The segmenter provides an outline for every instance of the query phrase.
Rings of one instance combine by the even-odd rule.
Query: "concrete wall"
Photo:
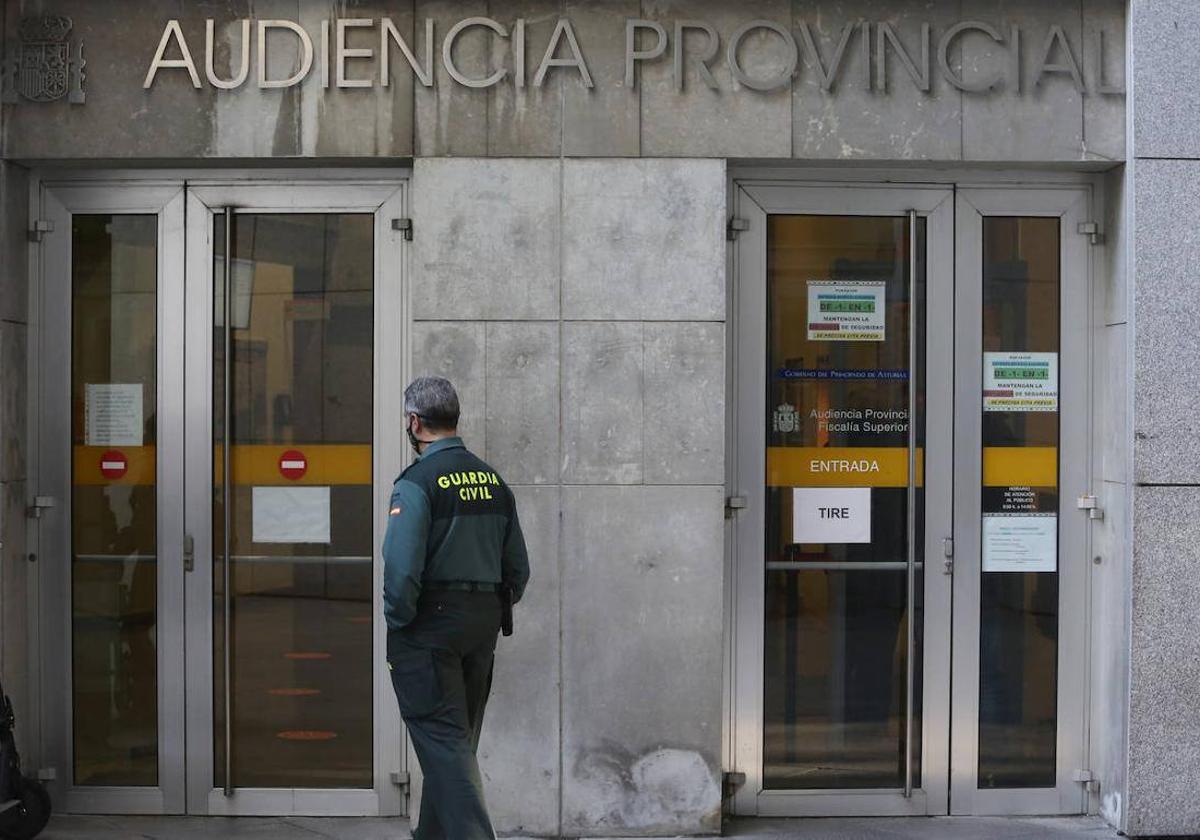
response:
[[[1196,268],[1200,263],[1200,242],[1195,221],[1200,212],[1200,137],[1194,129],[1200,120],[1200,33],[1192,0],[1135,0],[1131,13],[1133,85],[1132,124],[1134,223],[1132,233],[1133,261],[1133,544],[1127,830],[1136,836],[1200,834],[1200,799],[1194,795],[1200,761],[1200,585],[1196,514],[1200,500],[1200,426],[1196,419],[1200,352],[1195,324],[1200,305]]]
[[[19,748],[25,750],[33,740],[31,726],[35,719],[28,704],[31,669],[27,640],[27,587],[31,569],[25,546],[27,479],[27,382],[28,290],[27,243],[29,186],[26,169],[0,161],[0,596],[0,676],[24,725],[19,727]]]
[[[1123,85],[1124,0],[753,0],[731,3],[720,0],[460,0],[187,0],[4,0],[10,34],[23,14],[51,11],[73,17],[75,38],[85,41],[87,102],[15,105],[20,118],[9,121],[0,156],[18,159],[202,159],[303,157],[562,156],[734,157],[751,159],[1119,162],[1125,157],[1124,96],[1098,93],[1100,84]],[[241,18],[298,20],[319,45],[320,21],[335,14],[345,18],[390,18],[424,61],[424,21],[435,21],[435,85],[426,89],[395,50],[388,87],[382,87],[377,59],[352,60],[348,76],[377,80],[372,88],[325,89],[316,70],[294,88],[262,90],[256,85],[257,46],[249,83],[218,93],[205,78],[205,18],[215,19],[213,67],[219,79],[229,79],[241,64]],[[442,40],[454,23],[474,15],[491,15],[507,28],[526,18],[526,86],[518,89],[509,78],[486,90],[454,84],[441,60]],[[1007,37],[1013,22],[1021,23],[1021,93],[1010,80],[986,93],[962,93],[938,70],[937,45],[942,34],[962,20],[984,21]],[[793,32],[800,58],[792,85],[765,94],[734,84],[725,49],[738,26],[755,19],[773,20]],[[923,93],[909,77],[891,47],[869,77],[861,34],[849,38],[837,80],[827,92],[821,84],[817,60],[805,46],[802,24],[808,26],[824,69],[830,67],[845,24],[889,22],[908,51],[918,55],[922,22],[932,25],[930,90]],[[710,22],[722,41],[711,71],[718,90],[709,89],[694,69],[685,69],[683,90],[677,89],[673,67],[676,20]],[[511,43],[476,26],[460,37],[453,54],[463,74],[479,79],[495,68],[514,70]],[[636,88],[624,85],[625,17],[663,21],[672,44],[660,58],[641,64]],[[972,80],[1008,70],[1009,48],[975,32],[954,43],[948,58],[955,71]],[[532,83],[560,16],[571,20],[595,86],[587,89],[575,69],[551,69],[540,88]],[[148,92],[142,86],[167,20],[178,18],[203,87],[196,91],[185,68],[164,69]],[[752,77],[768,77],[784,68],[788,52],[778,34],[756,29],[742,44],[744,67]],[[1060,25],[1090,91],[1082,96],[1065,73],[1036,78],[1051,25]],[[298,39],[282,31],[268,39],[268,78],[286,78],[297,63]],[[349,31],[350,47],[379,49],[379,27]],[[705,34],[685,35],[688,57],[700,52]]]
[[[518,633],[499,647],[496,695],[480,751],[490,801],[500,830],[547,834],[638,834],[716,831],[719,827],[722,670],[725,283],[724,164],[709,160],[420,159],[414,164],[413,213],[418,220],[413,259],[414,370],[448,375],[461,389],[464,438],[515,486],[530,542],[534,583],[517,613]]]

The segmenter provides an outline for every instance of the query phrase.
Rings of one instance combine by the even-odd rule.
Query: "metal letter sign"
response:
[[[85,77],[82,40],[76,45],[72,56],[72,44],[68,37],[73,25],[71,18],[60,14],[23,18],[19,27],[20,43],[15,53],[3,69],[3,79],[0,102],[11,104],[19,102],[21,97],[32,102],[50,102],[66,97],[71,104],[82,104],[85,100],[83,85]]]

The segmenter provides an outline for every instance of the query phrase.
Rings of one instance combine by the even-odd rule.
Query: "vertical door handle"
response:
[[[234,794],[232,750],[233,746],[231,711],[232,703],[231,605],[231,509],[230,501],[231,479],[231,425],[232,327],[231,320],[234,311],[231,299],[233,288],[232,280],[234,240],[234,207],[228,205],[224,210],[223,294],[223,357],[222,454],[222,579],[223,599],[222,644],[224,748],[224,776],[223,795],[228,798]]]
[[[911,799],[914,787],[914,736],[916,613],[915,608],[916,602],[917,502],[916,479],[918,438],[916,425],[918,376],[917,361],[918,355],[917,332],[918,322],[916,286],[918,265],[917,248],[918,212],[912,208],[908,213],[909,266],[908,277],[908,403],[907,407],[908,425],[906,531],[906,604],[907,610],[906,633],[906,682],[904,796]]]

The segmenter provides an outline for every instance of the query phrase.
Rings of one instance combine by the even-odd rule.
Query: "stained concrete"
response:
[[[1136,69],[1132,83],[1132,96],[1138,107],[1131,112],[1133,145],[1137,156],[1151,158],[1200,158],[1200,138],[1194,128],[1200,118],[1200,87],[1194,83],[1200,76],[1200,30],[1195,21],[1196,8],[1193,0],[1155,0],[1151,3],[1134,3],[1130,24],[1131,40],[1131,63]]]
[[[58,0],[52,11],[73,17],[76,38],[85,42],[87,104],[18,104],[4,127],[4,157],[46,159],[157,159],[362,158],[394,160],[417,156],[621,156],[844,160],[1109,161],[1125,156],[1124,97],[1080,92],[1061,74],[1038,87],[1032,78],[1051,24],[1062,25],[1089,86],[1123,82],[1124,0],[963,0],[951,4],[930,0],[825,0],[819,9],[802,0],[751,0],[734,5],[716,0],[614,0],[585,4],[572,0],[524,0],[500,5],[479,0],[354,0],[344,15],[371,20],[389,16],[423,67],[427,60],[423,22],[434,20],[433,87],[426,88],[394,47],[386,87],[381,82],[379,26],[348,29],[347,45],[377,54],[348,60],[347,78],[375,82],[365,89],[324,85],[320,71],[320,21],[332,15],[325,0],[105,0]],[[1159,94],[1195,68],[1195,35],[1185,24],[1189,0],[1172,0],[1133,32],[1148,107],[1139,113],[1139,129],[1156,155],[1196,149],[1185,127],[1197,95],[1183,86],[1169,96]],[[1025,89],[961,94],[937,70],[936,42],[951,24],[979,19],[1006,32],[1010,20],[1022,21]],[[301,84],[284,89],[257,88],[257,46],[251,49],[251,78],[235,90],[217,92],[205,78],[205,22],[215,19],[214,71],[225,80],[241,65],[241,18],[278,18],[301,22],[315,44],[314,68]],[[849,40],[834,89],[821,91],[814,59],[799,32],[799,23],[809,24],[827,69],[847,22],[891,23],[907,51],[919,55],[920,21],[932,23],[930,92],[918,91],[889,46],[886,83],[869,73],[859,32]],[[790,84],[768,92],[749,90],[733,81],[726,50],[737,27],[756,18],[770,20],[793,31],[799,64]],[[624,20],[632,16],[659,20],[667,26],[668,47],[660,58],[639,62],[639,84],[631,89],[624,80]],[[540,88],[533,79],[559,16],[570,19],[595,86],[587,88],[577,69],[553,68]],[[149,91],[142,84],[167,20],[178,18],[202,83],[196,90],[184,68],[166,68]],[[768,78],[786,67],[790,50],[779,35],[760,29],[749,32],[738,55],[751,78]],[[479,80],[499,68],[510,75],[487,90],[454,83],[442,60],[443,39],[458,20],[489,15],[507,28],[508,38],[472,26],[454,43],[453,60],[466,77]],[[675,71],[675,21],[702,20],[712,25],[722,41],[711,65],[713,90],[690,60],[705,47],[704,32],[687,31],[680,90]],[[284,30],[269,37],[269,79],[288,77],[297,66],[300,41]],[[1009,47],[972,33],[968,73],[1006,65]],[[525,86],[515,86],[512,26],[526,17]],[[10,0],[4,5],[10,33],[27,4]],[[1108,47],[1101,75],[1097,33],[1104,31]],[[950,50],[953,64],[961,55],[961,43]]]
[[[715,323],[653,323],[645,325],[643,373],[644,389],[642,419],[644,480],[649,484],[721,484],[723,480],[725,436],[724,420],[725,364],[725,331],[723,325]]]
[[[593,78],[594,88],[585,88],[573,77],[562,87],[563,121],[562,153],[567,156],[638,156],[641,152],[641,90],[624,85],[624,39],[608,37],[603,39],[591,39],[582,47]],[[564,15],[573,21],[582,34],[613,26],[613,22],[641,16],[641,0],[563,0]]]
[[[491,465],[501,471],[509,484],[545,484],[557,482],[559,466],[559,420],[560,342],[558,325],[550,322],[491,322],[486,324],[486,388],[485,407],[488,448]]]
[[[518,18],[525,18],[524,87],[519,87],[507,81],[488,89],[487,147],[489,156],[500,157],[513,156],[556,157],[562,149],[563,96],[565,88],[579,89],[581,84],[579,71],[554,67],[547,71],[541,86],[535,84],[537,70],[550,42],[561,14],[561,0],[507,0],[501,4],[492,3],[491,16],[510,31],[510,39],[489,38],[488,72],[504,67],[514,79],[517,72],[512,33]],[[556,56],[564,57],[569,54],[567,45],[560,43]]]
[[[459,431],[467,446],[483,458],[487,459],[486,418],[486,379],[485,358],[486,324],[479,322],[455,322],[421,321],[413,324],[413,355],[412,368],[415,375],[435,375],[445,377],[455,384],[462,408]]]
[[[497,650],[493,703],[489,705],[479,754],[486,795],[494,822],[505,832],[551,835],[557,832],[560,777],[560,634],[559,487],[514,487],[531,561],[531,581],[524,601],[515,607],[514,622],[518,632],[500,640]]]
[[[644,352],[643,345],[644,328],[641,323],[611,322],[596,323],[573,322],[564,324],[562,414],[564,443],[562,477],[564,482],[574,484],[639,484],[643,479],[644,444],[642,414]]]
[[[1200,680],[1200,579],[1193,571],[1200,562],[1200,551],[1193,524],[1196,510],[1200,507],[1200,486],[1138,487],[1134,491],[1132,598],[1127,827],[1132,836],[1193,835],[1200,831],[1200,803],[1193,794],[1200,757],[1200,709],[1195,690]]]
[[[0,320],[22,322],[27,321],[29,304],[28,287],[28,270],[29,250],[27,237],[29,208],[29,191],[28,170],[0,160]]]
[[[566,161],[563,174],[563,317],[585,320],[723,320],[725,303],[724,162],[712,160],[642,160]]]
[[[648,156],[783,158],[791,157],[792,100],[787,87],[766,93],[736,88],[725,54],[730,37],[739,26],[753,19],[768,19],[786,25],[791,15],[791,0],[745,0],[736,4],[715,0],[644,0],[642,17],[665,22],[669,43],[667,51],[656,60],[640,62],[642,154]],[[712,25],[720,37],[720,48],[710,70],[719,89],[711,90],[694,70],[691,57],[704,49],[705,33],[688,31],[685,41],[682,96],[676,84],[673,59],[676,42],[673,25],[676,20],[702,20]],[[745,72],[753,78],[771,78],[785,69],[786,50],[780,36],[760,29],[748,34],[740,51]],[[643,33],[642,50],[653,46],[653,33]]]
[[[798,840],[1114,840],[1121,835],[1095,818],[901,818],[780,820],[738,820],[727,823],[724,835],[751,839],[788,838]],[[261,840],[410,840],[408,821],[397,819],[273,818],[70,817],[55,816],[42,840],[175,840],[179,838],[250,837]],[[520,835],[502,835],[518,840],[528,840]],[[598,835],[582,840],[600,840]]]
[[[1200,188],[1200,166],[1191,161],[1139,160],[1135,168],[1135,212],[1133,281],[1136,289],[1134,382],[1136,411],[1132,420],[1135,439],[1135,479],[1143,484],[1200,484],[1200,426],[1195,421],[1195,394],[1200,387],[1200,349],[1195,340],[1195,325],[1200,319],[1200,286],[1196,282],[1195,266],[1200,263],[1200,240],[1191,226],[1178,222],[1195,216]]]
[[[874,0],[841,0],[829,6],[827,13],[813,14],[809,3],[793,2],[795,22],[807,24],[820,57],[814,56],[802,38],[802,70],[793,89],[793,156],[799,158],[844,159],[959,160],[963,157],[963,95],[940,76],[933,61],[928,93],[919,89],[889,46],[884,94],[878,91],[878,79],[874,74],[868,82],[862,35],[857,30],[846,45],[841,74],[831,89],[823,90],[822,71],[832,71],[836,51],[848,22],[883,19]],[[941,32],[961,19],[960,4],[927,1],[898,6],[888,18],[908,52],[919,57],[920,24],[926,21]]]
[[[413,201],[422,231],[413,238],[412,316],[418,320],[523,319],[553,319],[559,316],[559,196],[561,164],[554,160],[423,159],[416,160],[413,177]]]
[[[488,91],[455,84],[440,58],[440,44],[437,33],[446,33],[455,22],[468,17],[487,16],[489,4],[484,0],[416,0],[416,17],[421,21],[431,19],[435,21],[434,85],[431,89],[418,84],[415,89],[415,151],[418,156],[486,156],[488,135]],[[490,32],[475,26],[457,40],[453,54],[455,65],[471,79],[488,76],[487,63],[490,56],[489,41]],[[418,57],[426,55],[423,50]]]
[[[719,487],[592,487],[564,487],[563,508],[564,573],[563,620],[569,631],[564,638],[562,831],[566,836],[713,832],[719,823],[721,734],[722,627],[712,617],[721,613],[723,594],[723,490]]]

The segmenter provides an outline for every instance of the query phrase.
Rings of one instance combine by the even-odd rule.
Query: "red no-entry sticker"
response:
[[[287,450],[281,454],[278,463],[279,472],[283,477],[293,481],[298,480],[306,474],[308,467],[307,457],[299,450]]]
[[[128,462],[126,456],[121,451],[111,450],[103,453],[100,459],[99,465],[101,473],[104,478],[112,480],[121,478],[125,475],[128,469]]]

